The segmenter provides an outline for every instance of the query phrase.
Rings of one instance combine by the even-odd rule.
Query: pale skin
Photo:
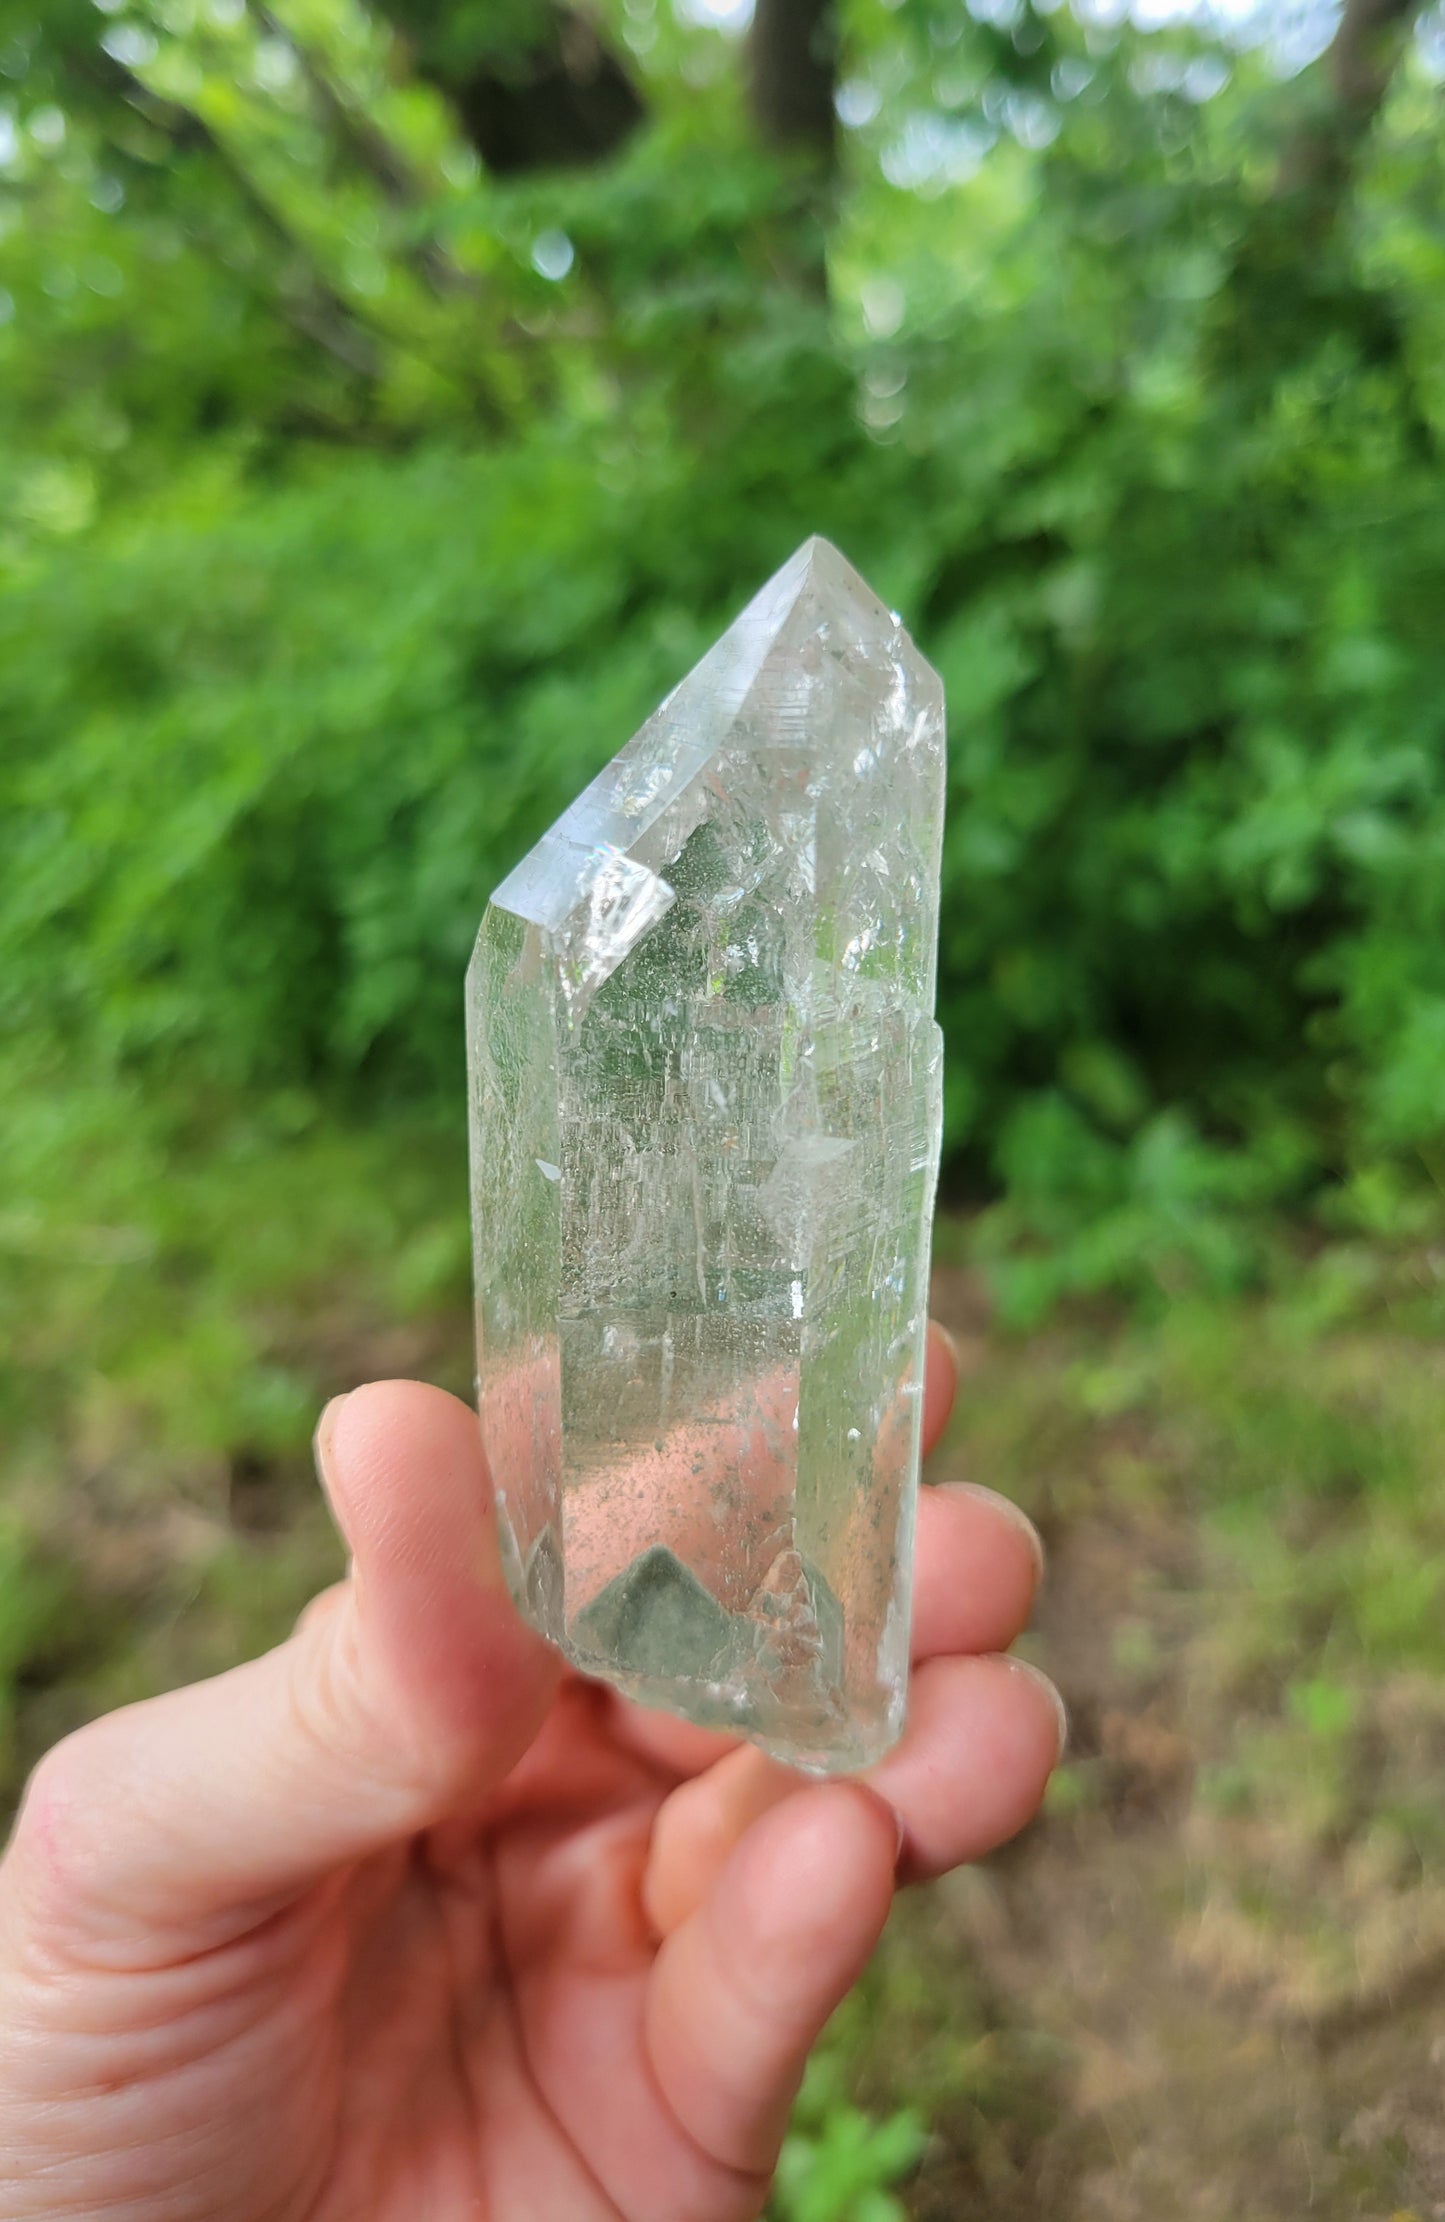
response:
[[[286,1644],[229,1674],[99,1719],[59,1744],[35,1771],[0,1871],[0,2222],[689,2222],[744,2222],[760,2213],[806,2053],[876,1945],[895,1889],[986,1853],[1032,1816],[1062,1744],[1062,1714],[1049,1684],[1003,1655],[1026,1621],[1041,1561],[1029,1524],[999,1498],[961,1487],[926,1491],[920,1521],[911,1715],[903,1742],[862,1779],[809,1782],[744,1747],[635,1708],[571,1674],[517,1619],[505,1597],[475,1416],[440,1390],[388,1381],[330,1405],[317,1432],[321,1476],[352,1557],[347,1579],[315,1600]],[[952,1357],[931,1337],[924,1432],[936,1440],[954,1396]]]

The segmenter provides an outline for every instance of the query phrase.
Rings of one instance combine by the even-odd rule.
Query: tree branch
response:
[[[336,287],[303,238],[298,237],[224,139],[196,111],[153,92],[144,82],[100,48],[67,48],[66,65],[112,104],[122,104],[176,147],[204,154],[224,176],[256,222],[280,246],[302,277],[300,288],[288,288],[283,275],[269,297],[282,319],[354,374],[376,384],[386,376],[385,348],[407,349],[411,337],[365,306],[357,307]],[[507,413],[482,377],[474,346],[463,361],[445,366],[465,392],[479,423],[493,433],[505,429]]]
[[[426,192],[404,156],[368,116],[341,92],[309,46],[292,32],[262,0],[246,0],[252,16],[269,37],[283,43],[293,56],[320,117],[338,146],[379,184],[389,201],[400,210],[415,211],[425,206]],[[439,294],[472,290],[472,282],[435,240],[421,240],[402,247],[402,256]]]
[[[282,314],[306,337],[354,374],[373,382],[381,375],[381,362],[371,337],[355,319],[347,303],[312,262],[242,166],[197,114],[158,95],[100,48],[67,51],[66,61],[84,81],[129,109],[178,149],[202,152],[217,165],[264,231],[306,268],[305,292],[289,299],[279,288],[273,297]]]

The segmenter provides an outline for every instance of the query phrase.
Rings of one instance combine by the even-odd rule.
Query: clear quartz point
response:
[[[933,1017],[944,774],[943,690],[899,624],[830,543],[808,541],[497,889],[485,914],[467,980],[480,1405],[508,1578],[522,1612],[580,1668],[642,1701],[751,1738],[786,1761],[818,1772],[870,1762],[896,1739],[904,1715],[930,1229],[940,1138],[941,1038]]]

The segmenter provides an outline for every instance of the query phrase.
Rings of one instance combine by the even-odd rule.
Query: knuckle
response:
[[[62,1925],[102,1894],[107,1864],[107,1797],[95,1728],[86,1726],[66,1737],[40,1759],[26,1786],[5,1862],[6,1876],[31,1918],[45,1926]]]
[[[364,1755],[372,1739],[367,1724],[368,1705],[352,1614],[309,1609],[299,1622],[293,1641],[296,1648],[296,1669],[288,1678],[287,1694],[293,1729],[301,1746],[322,1766],[351,1765]]]
[[[407,1825],[416,1813],[428,1810],[451,1784],[453,1755],[430,1735],[418,1733],[387,1700],[385,1688],[368,1666],[367,1650],[356,1611],[333,1610],[304,1621],[296,1632],[297,1665],[289,1680],[288,1700],[295,1734],[319,1771],[342,1787],[361,1781],[395,1796],[397,1825]]]
[[[303,1608],[297,1619],[295,1630],[296,1635],[309,1634],[332,1619],[346,1607],[351,1587],[347,1581],[340,1581],[318,1592]]]

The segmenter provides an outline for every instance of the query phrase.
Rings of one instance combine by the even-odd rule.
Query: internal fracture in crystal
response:
[[[494,893],[467,977],[481,1418],[510,1585],[523,1613],[580,1667],[641,1700],[750,1737],[794,1764],[827,1771],[871,1761],[896,1738],[904,1711],[930,1226],[940,1138],[941,1039],[933,1015],[944,772],[942,687],[900,626],[831,545],[808,541]]]

